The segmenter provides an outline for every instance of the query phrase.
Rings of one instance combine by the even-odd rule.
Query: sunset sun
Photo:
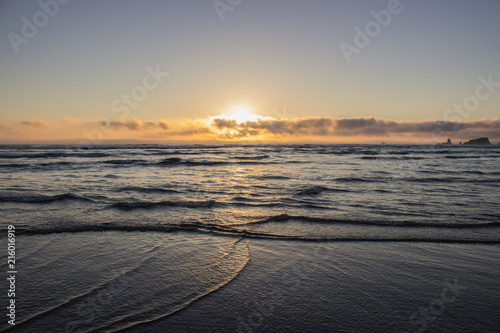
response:
[[[254,108],[246,104],[237,104],[227,109],[227,111],[222,114],[215,116],[211,116],[203,122],[210,127],[213,133],[216,133],[227,139],[250,140],[266,138],[266,134],[262,133],[254,128],[256,126],[260,126],[259,123],[266,121],[271,121],[276,120],[272,117],[256,115]]]
[[[258,118],[258,116],[254,114],[254,112],[253,108],[247,105],[236,105],[238,106],[233,106],[230,110],[231,114],[228,117],[228,119],[236,120],[237,124],[243,123],[249,121],[256,121]]]
[[[226,113],[217,116],[209,117],[209,123],[215,119],[234,120],[238,125],[247,122],[255,122],[259,120],[272,120],[275,118],[257,115],[254,110],[254,108],[246,104],[233,105]]]

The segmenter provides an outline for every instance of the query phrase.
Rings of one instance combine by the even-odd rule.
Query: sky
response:
[[[361,1],[345,0],[179,0],[175,1],[85,0],[0,0],[0,143],[87,142],[91,144],[110,142],[209,142],[213,141],[371,143],[381,142],[439,142],[450,137],[454,141],[464,141],[480,136],[489,136],[491,140],[500,141],[500,0],[400,0]]]

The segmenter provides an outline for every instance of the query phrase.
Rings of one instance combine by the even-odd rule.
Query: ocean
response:
[[[16,326],[0,322],[0,330],[27,332],[279,332],[499,332],[500,274],[500,145],[482,146],[431,145],[102,145],[84,148],[71,145],[2,145],[0,150],[2,230],[15,227],[16,245]],[[7,235],[0,239],[2,262],[7,263]]]

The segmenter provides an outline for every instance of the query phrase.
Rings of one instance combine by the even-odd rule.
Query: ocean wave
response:
[[[55,162],[35,163],[18,163],[0,164],[0,168],[16,168],[20,169],[33,168],[41,168],[44,170],[50,169],[51,167],[66,166],[76,166],[80,164],[81,164],[81,162],[73,163],[75,162],[63,161],[53,161]],[[16,171],[18,170],[13,170]]]
[[[321,193],[326,190],[327,190],[327,188],[322,186],[315,186],[300,190],[297,193],[297,195],[317,195]]]
[[[168,158],[161,161],[156,164],[163,165],[169,165],[181,163],[182,159],[177,157],[171,157],[173,158]]]
[[[258,160],[270,158],[270,156],[268,155],[257,155],[253,156],[249,155],[250,156],[237,156],[233,157],[236,159],[243,160]]]
[[[124,186],[126,187],[121,187],[115,190],[118,192],[132,192],[151,193],[181,193],[183,192],[177,190],[159,187],[151,187],[131,186]]]
[[[379,152],[371,150],[364,150],[359,152],[362,154],[365,155],[379,155]]]
[[[389,160],[423,160],[428,158],[429,157],[415,156],[391,156],[389,157],[385,156],[380,159]]]
[[[273,222],[285,222],[296,221],[308,223],[333,224],[367,225],[389,227],[415,227],[456,229],[471,228],[479,228],[500,227],[500,222],[463,223],[449,222],[439,222],[441,223],[431,222],[403,221],[373,220],[366,220],[358,219],[358,220],[338,218],[330,218],[316,217],[282,214],[273,216],[262,220],[240,224],[239,225],[265,224]]]
[[[166,232],[189,231],[198,231],[205,232],[209,231],[232,232],[236,233],[238,231],[228,227],[209,223],[191,222],[189,223],[153,225],[130,225],[108,224],[98,224],[94,225],[90,224],[82,225],[64,225],[41,228],[16,228],[16,232],[29,235],[36,234],[46,234],[69,233],[92,232],[118,231],[131,232]]]
[[[148,209],[160,207],[173,207],[196,208],[209,208],[215,205],[217,203],[213,200],[207,200],[205,201],[123,201],[112,204],[108,206],[110,208],[129,211],[139,209]]]
[[[178,166],[213,166],[236,165],[249,165],[274,164],[277,162],[264,162],[264,158],[259,159],[258,157],[243,159],[238,158],[229,160],[188,160],[177,157],[170,157],[159,161],[136,158],[124,159],[112,159],[91,161],[92,163],[108,165],[112,165],[117,167],[122,166],[136,165],[141,166],[159,166],[163,167],[167,166],[171,167]],[[89,163],[91,162],[81,159],[77,161],[60,160],[56,160],[52,162],[48,162],[44,159],[41,160],[33,160],[28,163],[10,163],[0,164],[0,168],[20,168],[41,167],[46,168],[62,166],[71,166]],[[288,161],[291,163],[303,163],[301,162]]]
[[[5,159],[29,158],[50,158],[61,157],[66,156],[66,153],[58,152],[47,152],[45,153],[34,153],[14,154],[4,154],[0,155],[0,158]]]
[[[498,157],[496,156],[489,156],[475,155],[471,156],[463,155],[447,155],[443,157],[449,159],[477,159],[485,157]]]
[[[226,161],[217,161],[203,160],[199,161],[185,160],[181,158],[175,157],[170,158],[164,159],[158,162],[153,162],[152,165],[165,166],[177,166],[181,165],[188,166],[206,166],[225,165],[230,163]]]
[[[152,163],[152,165],[167,166],[221,166],[235,164],[242,165],[270,164],[262,162],[250,160],[232,161],[216,160],[218,161],[208,160],[184,160],[180,158],[172,157],[174,158],[168,158],[156,163]]]
[[[338,182],[375,182],[380,181],[380,178],[375,178],[357,177],[339,177],[335,179]],[[385,179],[384,181],[386,181]]]
[[[423,178],[405,178],[404,180],[408,182],[425,183],[448,183],[461,182],[466,181],[466,179],[458,177],[427,177]]]
[[[45,167],[54,166],[65,166],[73,164],[77,164],[67,161],[58,161],[56,162],[52,162],[36,164],[36,166],[41,166]]]
[[[270,202],[254,203],[248,202],[235,201],[231,202],[225,203],[226,205],[242,207],[294,207],[293,205],[285,204],[281,202]]]
[[[146,162],[145,160],[139,159],[121,159],[119,160],[108,160],[102,161],[102,163],[109,164],[125,165],[130,164],[145,164]]]
[[[423,160],[428,158],[429,157],[415,156],[408,156],[403,154],[401,155],[390,156],[392,155],[390,154],[386,156],[381,155],[375,156],[373,155],[361,156],[360,159],[365,160],[396,160],[400,161],[413,160]]]
[[[350,190],[344,189],[333,188],[329,188],[324,186],[312,186],[299,190],[296,194],[300,196],[306,196],[304,195],[311,196],[320,194],[324,192],[350,192]]]
[[[0,168],[24,168],[32,166],[30,165],[32,164],[24,163],[11,163],[7,164],[0,164]]]
[[[260,176],[257,176],[256,179],[263,180],[271,179],[276,180],[287,180],[291,179],[290,177],[279,175],[264,175]]]
[[[102,177],[112,179],[117,179],[121,177],[113,174],[108,174],[106,175],[105,175]]]
[[[486,183],[487,185],[489,184],[500,183],[500,178],[481,178],[479,179],[472,179],[462,180],[466,183]]]
[[[232,200],[244,202],[258,202],[261,200],[259,199],[255,199],[240,195],[232,197]]]
[[[33,229],[20,228],[16,230],[19,234],[28,235],[35,235],[69,233],[94,232],[108,232],[112,231],[129,232],[166,232],[164,233],[181,232],[208,233],[221,236],[274,240],[302,241],[309,242],[421,242],[444,243],[491,244],[500,244],[500,239],[489,239],[473,238],[473,236],[449,236],[445,237],[437,235],[431,234],[427,237],[418,236],[414,236],[410,234],[397,236],[372,235],[360,236],[318,236],[278,234],[254,231],[241,228],[242,225],[225,226],[206,223],[193,222],[191,223],[156,225],[118,225],[114,224],[96,225],[86,225],[70,226],[66,225],[43,228],[31,228]]]
[[[4,154],[0,155],[0,159],[11,159],[26,158],[30,159],[43,158],[59,158],[64,157],[95,158],[108,157],[113,155],[106,153],[97,152],[85,153],[81,153],[63,152],[57,151],[59,152],[32,153],[26,153],[8,154]]]
[[[67,194],[53,195],[54,196],[46,195],[0,195],[0,202],[7,202],[30,203],[50,203],[60,201],[72,200],[81,201],[94,201],[91,199],[87,198],[77,195],[70,193],[65,193]]]
[[[206,152],[204,151],[198,151],[180,150],[151,150],[146,152],[150,155],[162,156],[165,155],[199,155],[206,154]]]
[[[184,166],[185,165],[194,166],[209,166],[222,165],[226,165],[230,163],[226,161],[212,161],[208,160],[196,161],[191,161],[187,160],[189,161],[183,161]]]
[[[407,155],[412,152],[410,151],[389,151],[384,154],[391,155]]]

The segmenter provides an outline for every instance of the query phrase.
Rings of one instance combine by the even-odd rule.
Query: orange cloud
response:
[[[60,117],[59,120],[62,124],[67,125],[76,125],[80,122],[79,121],[78,119],[70,118],[70,117],[66,115],[67,116]]]
[[[451,136],[459,137],[480,136],[490,136],[496,138],[500,138],[500,119],[470,121],[466,122],[436,121],[432,120],[424,121],[396,121],[369,117],[335,119],[328,117],[309,117],[292,119],[251,121],[238,124],[235,120],[214,119],[211,125],[221,132],[221,136],[234,139],[252,136],[270,135],[288,137],[316,136],[321,137],[351,137],[355,136],[372,137],[413,136],[417,137],[428,136],[436,137]]]
[[[493,143],[500,139],[500,119],[489,119],[461,122],[428,120],[424,121],[398,121],[369,117],[350,118],[310,117],[278,120],[266,118],[243,122],[213,116],[207,120],[183,120],[173,121],[157,120],[143,121],[133,117],[125,120],[101,121],[72,119],[66,116],[50,122],[41,119],[27,120],[12,124],[0,124],[0,141],[5,142],[19,141],[23,142],[89,140],[93,143],[111,140],[156,141],[160,142],[177,141],[227,141],[242,140],[276,142],[303,142],[308,141],[333,142],[378,142],[382,141],[406,143],[437,143],[449,137],[456,141],[463,141],[473,138],[487,136]],[[37,131],[29,130],[36,127]]]
[[[130,118],[126,120],[111,121],[109,122],[101,121],[99,126],[109,127],[115,130],[119,130],[126,129],[135,131],[142,130],[160,129],[167,130],[168,126],[167,122],[163,120],[153,121],[147,121],[143,122],[135,117]]]
[[[25,126],[32,127],[38,129],[47,129],[50,125],[49,123],[41,119],[32,119],[34,120],[29,120],[21,121],[20,124]]]

